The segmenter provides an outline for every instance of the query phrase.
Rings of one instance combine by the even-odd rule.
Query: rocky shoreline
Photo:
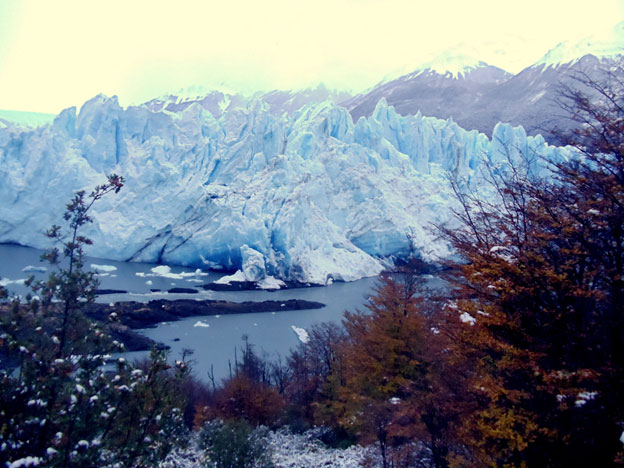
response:
[[[239,314],[265,312],[272,312],[322,308],[326,305],[318,302],[295,299],[280,301],[276,300],[236,302],[217,300],[197,300],[189,299],[167,300],[159,299],[145,303],[133,301],[119,302],[111,304],[93,303],[86,306],[84,310],[86,315],[95,320],[108,324],[108,330],[113,338],[123,343],[128,351],[140,351],[147,350],[154,346],[166,347],[133,330],[154,327],[159,323],[175,321],[194,316]]]

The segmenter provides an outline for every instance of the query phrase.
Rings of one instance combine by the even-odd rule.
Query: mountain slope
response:
[[[501,69],[464,55],[452,53],[440,56],[430,62],[426,63],[411,73],[378,86],[365,95],[360,95],[342,103],[351,113],[355,120],[362,116],[369,116],[380,98],[384,98],[403,115],[415,114],[420,112],[424,115],[445,119],[451,118],[467,129],[482,129],[480,119],[474,117],[475,109],[479,107],[480,100],[498,84],[513,76]]]
[[[547,135],[556,127],[568,127],[572,124],[563,120],[562,111],[554,104],[561,90],[561,85],[579,87],[579,82],[574,79],[582,74],[599,83],[605,76],[605,70],[615,70],[624,80],[624,22],[619,24],[603,38],[591,38],[575,43],[560,43],[535,64],[513,76],[481,62],[461,56],[443,57],[434,64],[425,64],[414,72],[387,83],[382,84],[365,94],[354,97],[344,103],[355,119],[370,115],[377,101],[383,97],[403,115],[414,114],[418,112],[440,118],[451,118],[465,128],[478,130],[490,136],[497,123],[504,122],[523,126],[530,135],[542,134]],[[558,143],[555,137],[549,137],[551,142]]]

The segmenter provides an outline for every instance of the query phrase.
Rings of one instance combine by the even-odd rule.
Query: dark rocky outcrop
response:
[[[193,288],[192,288],[175,287],[168,290],[168,293],[173,294],[197,294],[199,291]]]
[[[101,295],[120,294],[126,294],[129,292],[125,290],[109,289],[97,289],[95,292],[96,295]]]
[[[112,304],[94,303],[86,306],[85,311],[88,316],[98,321],[107,321],[111,313],[115,313],[117,322],[132,329],[148,328],[162,322],[174,321],[193,316],[212,315],[219,315],[311,309],[322,308],[324,304],[316,302],[294,299],[283,301],[274,300],[258,302],[249,301],[240,303],[227,301],[182,299],[171,301],[160,299],[144,303],[132,301],[126,302],[119,302]]]
[[[273,291],[273,290],[262,288],[257,282],[249,281],[231,281],[228,283],[209,283],[201,286],[204,290],[221,291],[235,291],[258,290]],[[279,290],[314,287],[322,287],[322,285],[292,281],[284,281],[284,285]]]

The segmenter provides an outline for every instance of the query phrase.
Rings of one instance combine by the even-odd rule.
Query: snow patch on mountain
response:
[[[598,58],[609,57],[624,55],[624,22],[620,22],[611,30],[601,35],[594,35],[583,39],[579,41],[570,41],[562,42],[552,49],[534,65],[536,66],[553,67],[557,67],[563,64],[575,63],[583,57],[587,55],[593,55]]]
[[[465,77],[472,71],[478,68],[490,66],[488,64],[471,56],[456,50],[451,49],[422,64],[413,72],[406,76],[407,79],[413,78],[427,72],[432,72],[449,77],[453,79],[460,79]]]

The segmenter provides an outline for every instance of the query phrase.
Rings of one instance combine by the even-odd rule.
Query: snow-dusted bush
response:
[[[206,466],[210,468],[274,468],[267,439],[269,432],[267,428],[263,426],[253,428],[243,420],[233,420],[225,422],[218,420],[206,422],[199,435],[199,446],[206,451]]]

